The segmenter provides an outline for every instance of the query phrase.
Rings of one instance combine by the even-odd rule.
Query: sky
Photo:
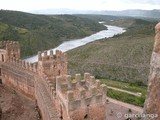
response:
[[[60,9],[64,8],[66,9],[85,10],[116,10],[135,9],[142,9],[149,10],[156,9],[160,9],[160,0],[0,0],[0,9],[10,10],[14,10],[28,12],[36,10],[51,9]]]

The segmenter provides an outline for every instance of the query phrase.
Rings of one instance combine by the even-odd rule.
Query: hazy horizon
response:
[[[13,1],[7,0],[0,0],[0,9],[9,10],[14,10],[18,11],[29,12],[37,10],[61,9],[80,10],[89,10],[96,11],[109,10],[118,11],[130,9],[138,9],[147,10],[160,9],[160,1],[158,0],[113,0],[115,1],[111,0],[33,0],[29,0],[25,1],[19,0],[11,0]]]

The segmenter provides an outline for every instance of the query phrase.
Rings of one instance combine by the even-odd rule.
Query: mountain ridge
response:
[[[43,50],[53,48],[57,46],[63,42],[67,40],[80,38],[85,37],[92,34],[100,31],[106,29],[106,27],[92,20],[86,18],[82,18],[77,16],[71,15],[39,15],[22,12],[16,11],[0,10],[0,41],[7,40],[12,40],[19,41],[22,46],[22,56],[29,56],[35,54],[40,50],[43,51]]]
[[[108,15],[123,16],[139,17],[146,17],[158,19],[160,18],[159,15],[160,17],[160,9],[147,10],[137,9],[130,9],[118,11],[108,10],[103,10],[99,11],[93,10],[81,10],[65,9],[43,9],[45,10],[40,10],[30,11],[31,13],[44,14],[93,14]]]

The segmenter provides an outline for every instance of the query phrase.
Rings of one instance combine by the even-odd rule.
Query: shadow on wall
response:
[[[0,105],[0,120],[1,120],[2,116],[2,110]]]

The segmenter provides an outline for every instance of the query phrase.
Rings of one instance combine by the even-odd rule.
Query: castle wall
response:
[[[6,41],[8,42],[0,42],[0,76],[2,80],[2,83],[9,87],[13,88],[16,90],[21,92],[32,99],[36,100],[38,106],[41,112],[42,120],[89,120],[94,119],[101,120],[105,120],[106,117],[105,112],[105,108],[104,106],[106,98],[106,85],[100,85],[100,80],[95,80],[94,76],[92,76],[88,73],[84,74],[84,79],[80,81],[81,77],[79,73],[76,75],[74,80],[71,80],[71,76],[67,74],[67,59],[66,54],[61,52],[57,50],[55,54],[51,50],[49,56],[46,50],[43,54],[40,51],[38,54],[38,63],[32,64],[24,61],[20,59],[20,50],[18,42],[12,42]]]
[[[42,118],[44,120],[61,120],[58,118],[57,111],[55,105],[54,100],[51,94],[50,95],[47,89],[48,88],[47,81],[45,80],[46,79],[38,76],[36,76],[35,81],[35,98],[36,96],[37,103],[41,112]]]
[[[106,95],[106,85],[102,84],[103,85],[100,85],[100,81],[95,79],[95,77],[90,75],[89,73],[85,73],[84,75],[84,79],[81,80],[81,76],[80,74],[76,74],[74,80],[71,80],[71,76],[69,75],[63,76],[65,77],[59,76],[56,79],[56,104],[59,111],[58,111],[65,120],[89,120],[95,119],[100,120],[104,120],[106,117],[105,107]],[[95,114],[98,113],[100,114]],[[62,107],[62,111],[61,109]]]
[[[152,115],[151,114],[155,115],[155,118],[152,119],[157,120],[159,120],[160,110],[160,106],[159,102],[160,98],[160,23],[158,23],[155,27],[156,34],[155,37],[155,41],[153,50],[151,58],[150,67],[150,72],[148,80],[148,89],[147,93],[148,92],[146,100],[144,106],[144,113],[148,114]],[[151,118],[146,119],[144,120],[150,120]]]
[[[1,65],[2,73],[2,83],[8,86],[20,91],[25,94],[29,97],[34,98],[34,77],[32,73],[33,72],[30,72],[24,69],[20,66],[13,65],[12,63],[4,63]]]

